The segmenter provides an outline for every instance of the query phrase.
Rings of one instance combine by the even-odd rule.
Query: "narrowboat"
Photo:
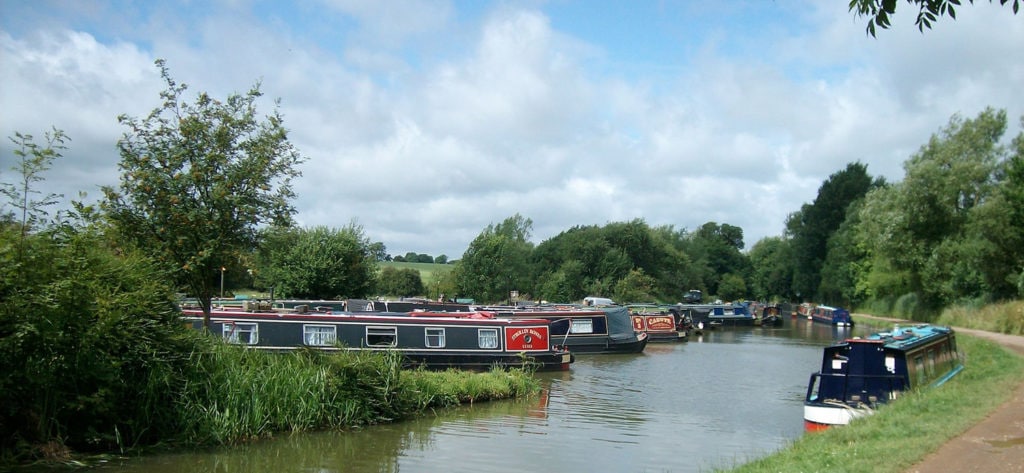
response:
[[[511,367],[531,367],[541,370],[567,370],[574,359],[572,352],[552,342],[551,322],[540,318],[502,319],[485,317],[468,313],[454,314],[445,313],[427,317],[413,317],[408,313],[311,312],[304,306],[266,310],[216,309],[211,312],[211,330],[229,342],[258,349],[284,351],[307,347],[328,350],[355,350],[394,351],[403,354],[406,367],[422,366],[432,369],[452,368],[486,370],[494,366]],[[190,327],[203,329],[203,313],[200,309],[182,308],[182,315]]]
[[[761,311],[759,321],[761,326],[766,327],[778,327],[783,325],[783,320],[781,314],[780,308],[778,304],[768,304],[760,308]]]
[[[903,328],[896,326],[891,332],[880,332],[864,338],[849,338],[840,343],[824,348],[820,370],[811,375],[804,402],[804,419],[806,431],[822,430],[834,425],[844,425],[857,418],[869,415],[882,405],[899,397],[903,392],[928,386],[939,386],[963,370],[962,357],[958,351],[954,331],[948,327],[921,324]]]
[[[815,306],[813,303],[804,302],[796,306],[796,307],[792,314],[792,317],[807,318],[809,319],[812,312]]]
[[[708,318],[712,327],[747,327],[755,325],[756,318],[749,310],[747,305],[743,303],[735,303],[731,305],[720,305],[715,307],[709,315]]]
[[[494,316],[499,319],[543,319],[550,322],[551,334],[554,343],[565,347],[575,354],[639,353],[644,350],[649,340],[648,333],[635,331],[628,309],[620,306],[597,308],[584,308],[574,304],[556,305],[545,305],[511,307],[505,306],[481,307],[480,311]]]
[[[809,311],[808,319],[820,323],[824,323],[842,327],[852,327],[854,323],[849,311],[842,308],[834,307],[823,305],[819,305]]]
[[[647,333],[650,342],[675,342],[688,340],[689,326],[688,320],[677,309],[651,304],[632,304],[627,306],[633,325],[634,332]]]

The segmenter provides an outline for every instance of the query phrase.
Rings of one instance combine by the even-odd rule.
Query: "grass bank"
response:
[[[813,434],[806,434],[779,452],[726,471],[738,473],[763,472],[903,472],[948,441],[979,422],[1010,397],[1014,390],[1024,379],[1024,359],[993,342],[959,334],[958,343],[966,358],[966,370],[941,387],[911,392],[881,409],[873,416],[854,421],[850,425]]]
[[[1024,301],[1013,301],[1004,303],[986,305],[979,307],[971,305],[963,305],[955,306],[945,309],[939,317],[936,323],[940,324],[1014,335],[1024,335]]]
[[[397,262],[391,261],[389,262],[379,262],[380,268],[388,267],[392,267],[396,269],[412,269],[419,271],[424,286],[431,289],[437,282],[454,269],[454,265],[450,264],[425,263],[411,262]]]

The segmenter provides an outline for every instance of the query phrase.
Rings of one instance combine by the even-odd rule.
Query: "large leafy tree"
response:
[[[785,240],[780,237],[767,237],[754,244],[748,255],[751,265],[748,288],[752,296],[761,300],[789,300],[791,296],[791,285],[794,266],[790,240]]]
[[[707,222],[690,235],[691,242],[689,249],[696,264],[704,269],[704,280],[710,294],[718,294],[719,284],[725,275],[731,273],[738,275],[749,273],[749,260],[741,251],[744,247],[742,228],[725,223]]]
[[[272,227],[263,231],[259,251],[257,252],[255,274],[257,283],[262,287],[274,287],[276,295],[293,298],[330,299],[347,297],[358,298],[364,297],[372,290],[377,264],[370,244],[359,225],[351,224],[341,230],[320,226],[308,229]]]
[[[532,230],[532,220],[516,214],[497,225],[491,224],[479,235],[471,243],[454,270],[460,296],[470,297],[489,302],[495,302],[508,299],[510,290],[523,291],[529,287],[529,263],[533,245],[528,239]]]
[[[160,94],[162,105],[143,118],[121,115],[118,121],[129,129],[119,142],[121,179],[119,189],[104,187],[104,208],[127,240],[152,253],[157,260],[172,267],[178,283],[199,300],[208,326],[211,299],[218,285],[222,268],[256,246],[258,227],[263,224],[289,225],[294,211],[290,201],[294,196],[290,180],[300,175],[297,166],[304,160],[290,142],[281,116],[276,109],[264,118],[257,114],[256,101],[261,95],[258,83],[245,94],[233,94],[221,102],[201,92],[192,104],[185,101],[186,85],[174,82],[164,61],[156,63],[168,88]]]
[[[995,220],[989,223],[1002,235],[1005,228],[1013,228],[1018,223],[1004,219],[1014,214],[1010,206],[993,206],[999,199],[1000,175],[1006,151],[999,143],[1006,129],[1006,113],[987,108],[974,119],[965,120],[957,116],[904,164],[905,180],[884,192],[872,193],[861,212],[860,237],[866,246],[891,262],[891,266],[905,272],[907,281],[894,283],[908,286],[909,290],[917,294],[925,310],[934,309],[963,297],[976,297],[990,290],[985,284],[985,275],[992,269],[982,264],[991,249],[985,242],[991,242],[990,236],[978,231],[981,225],[971,225],[985,212]]]
[[[416,296],[425,294],[425,289],[420,272],[416,269],[406,268],[384,267],[380,272],[377,278],[377,289],[380,294],[390,295],[404,297]]]
[[[849,10],[855,13],[856,17],[868,17],[868,23],[865,30],[872,36],[876,36],[876,26],[887,30],[891,25],[891,16],[895,13],[898,2],[897,0],[849,0]],[[956,9],[962,5],[961,0],[906,0],[908,4],[917,6],[918,12],[915,23],[922,32],[926,28],[930,29],[933,23],[937,21],[942,17],[947,15],[952,19],[956,19]],[[1012,11],[1015,15],[1020,11],[1021,0],[1012,0]],[[999,0],[1000,5],[1007,5],[1011,0]],[[975,0],[968,0],[972,5]]]
[[[787,225],[787,232],[792,242],[795,261],[793,285],[794,292],[806,298],[820,297],[818,291],[821,281],[821,273],[828,250],[828,241],[846,218],[847,210],[852,203],[862,198],[874,186],[881,185],[881,180],[873,182],[867,171],[867,166],[858,162],[848,164],[845,169],[832,174],[821,186],[813,203],[803,206],[800,211],[791,215]]]

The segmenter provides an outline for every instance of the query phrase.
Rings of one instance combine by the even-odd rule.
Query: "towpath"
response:
[[[981,422],[948,442],[909,469],[906,473],[965,473],[969,472],[986,473],[998,473],[1007,472],[1024,473],[1024,384],[1020,384],[1015,390],[1011,398],[990,414]],[[1024,337],[956,327],[957,332],[992,340],[1024,356]],[[860,314],[856,315],[865,317],[900,322],[906,322],[896,319],[887,319]]]

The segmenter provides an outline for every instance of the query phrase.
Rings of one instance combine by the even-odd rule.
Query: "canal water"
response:
[[[178,472],[315,472],[319,473],[442,472],[696,472],[735,466],[767,455],[803,435],[802,402],[810,373],[819,367],[821,348],[840,338],[868,333],[868,327],[837,328],[788,317],[779,328],[734,328],[705,332],[684,343],[649,344],[644,353],[632,355],[580,355],[569,372],[539,373],[544,387],[542,394],[531,399],[484,403],[447,410],[410,421],[343,432],[282,435],[274,439],[241,446],[206,451],[133,458],[101,465],[96,471],[163,473]]]

